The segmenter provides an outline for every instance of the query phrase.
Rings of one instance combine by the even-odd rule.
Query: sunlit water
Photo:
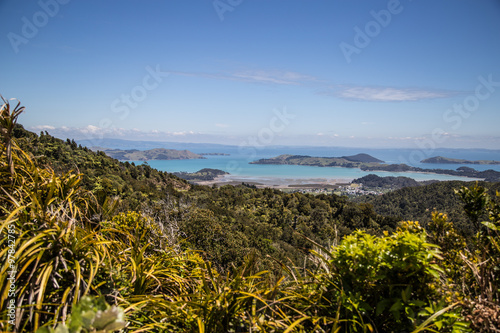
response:
[[[424,173],[406,172],[402,173],[388,172],[362,171],[356,168],[323,167],[288,165],[269,165],[249,164],[249,162],[262,158],[267,158],[283,154],[291,154],[317,156],[346,156],[361,153],[367,153],[388,163],[405,163],[417,167],[428,169],[450,169],[454,170],[461,166],[465,166],[480,170],[492,169],[500,172],[500,165],[446,164],[433,164],[411,163],[413,157],[418,156],[414,151],[401,149],[397,150],[380,149],[326,148],[296,148],[285,147],[281,148],[268,148],[259,150],[251,149],[227,149],[215,151],[200,151],[192,148],[192,152],[201,153],[208,152],[227,153],[231,156],[206,156],[206,159],[183,160],[159,160],[147,161],[150,166],[162,171],[173,172],[194,172],[204,168],[210,168],[224,170],[234,176],[243,177],[250,180],[264,178],[309,179],[313,178],[336,179],[355,179],[370,174],[375,174],[381,176],[403,176],[412,178],[418,181],[431,180],[474,180],[470,178],[447,175]],[[440,155],[452,158],[459,158],[471,160],[500,160],[500,151],[472,150],[459,150],[455,152],[447,150],[446,152],[435,152],[432,156]],[[136,164],[144,163],[135,161]]]

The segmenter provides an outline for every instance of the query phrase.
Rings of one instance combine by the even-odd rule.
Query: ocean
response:
[[[276,147],[248,147],[222,146],[215,148],[205,148],[194,146],[190,148],[183,147],[197,153],[222,153],[229,154],[229,156],[205,156],[207,159],[181,160],[157,160],[147,161],[150,166],[162,171],[173,172],[194,172],[204,168],[210,168],[224,170],[232,175],[254,181],[265,178],[310,179],[335,179],[350,180],[362,177],[369,174],[375,174],[381,176],[403,176],[412,178],[418,181],[431,180],[474,180],[469,178],[446,175],[409,172],[404,173],[364,171],[356,168],[322,167],[287,165],[266,165],[250,164],[248,163],[263,158],[267,158],[285,154],[331,157],[347,156],[362,153],[366,153],[383,161],[390,164],[404,163],[409,165],[426,169],[456,169],[464,165],[460,164],[425,164],[418,162],[422,159],[434,156],[440,156],[470,160],[493,160],[500,161],[500,150],[466,149],[437,149],[430,152],[422,150],[408,149],[383,149],[324,147],[290,147],[286,146]],[[500,171],[500,165],[483,165],[465,164],[465,166],[481,171],[490,169]],[[135,164],[141,164],[141,161],[136,161]]]

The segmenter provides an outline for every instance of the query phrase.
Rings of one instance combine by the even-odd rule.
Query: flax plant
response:
[[[50,323],[65,319],[70,306],[93,289],[94,278],[99,267],[107,255],[106,242],[83,221],[89,220],[87,205],[93,199],[79,188],[81,178],[77,175],[69,173],[59,176],[51,169],[39,166],[24,152],[20,150],[12,139],[3,137],[1,142],[9,142],[9,149],[2,151],[0,162],[0,189],[1,217],[0,223],[2,236],[0,240],[0,256],[2,263],[0,267],[0,328],[6,328],[6,307],[8,295],[8,272],[12,271],[7,260],[8,249],[6,231],[13,226],[15,241],[15,286],[16,318],[14,327],[18,330],[35,330],[43,323]],[[2,113],[2,124],[13,124],[22,109],[17,106],[13,115]],[[11,166],[15,166],[15,172],[12,172]]]

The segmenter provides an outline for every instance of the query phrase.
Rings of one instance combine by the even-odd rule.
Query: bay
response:
[[[461,166],[467,166],[481,171],[490,169],[500,171],[500,165],[448,164],[426,164],[413,161],[438,155],[453,158],[472,160],[500,160],[500,151],[496,150],[443,149],[432,151],[432,155],[425,152],[412,149],[377,149],[326,147],[248,147],[222,146],[215,149],[210,149],[194,147],[190,150],[196,153],[221,153],[230,154],[230,156],[206,156],[206,159],[183,160],[154,160],[146,162],[152,167],[162,171],[173,172],[194,172],[204,168],[219,169],[230,173],[232,177],[237,177],[251,181],[276,178],[301,179],[329,179],[350,180],[370,174],[375,174],[379,176],[405,176],[419,181],[430,180],[465,180],[470,181],[475,179],[470,178],[428,173],[402,172],[385,172],[363,171],[357,168],[321,167],[290,165],[268,165],[250,164],[248,163],[259,159],[272,157],[282,154],[305,155],[313,156],[330,157],[348,156],[360,153],[367,153],[390,164],[405,163],[409,165],[426,169],[455,169]],[[136,160],[135,164],[144,163]]]

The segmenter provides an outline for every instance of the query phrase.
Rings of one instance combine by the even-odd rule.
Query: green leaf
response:
[[[57,328],[55,329],[54,333],[69,333],[69,331],[67,327],[65,326],[67,325],[62,324],[58,324]]]
[[[376,309],[376,313],[377,317],[379,315],[387,308],[388,304],[390,301],[389,299],[385,299],[377,303]]]
[[[411,291],[412,291],[411,285],[409,285],[404,289],[406,290],[402,290],[401,293],[403,302],[407,303],[411,295]]]
[[[392,312],[398,312],[402,309],[403,305],[401,301],[401,300],[398,299],[391,307],[390,310]]]
[[[51,328],[47,327],[41,327],[36,330],[36,333],[52,333],[55,331]]]
[[[419,307],[421,307],[425,305],[426,303],[424,301],[420,300],[412,300],[411,303],[416,306]]]
[[[488,228],[492,230],[499,231],[500,231],[500,229],[494,224],[490,222],[486,221],[482,222],[480,222]]]

